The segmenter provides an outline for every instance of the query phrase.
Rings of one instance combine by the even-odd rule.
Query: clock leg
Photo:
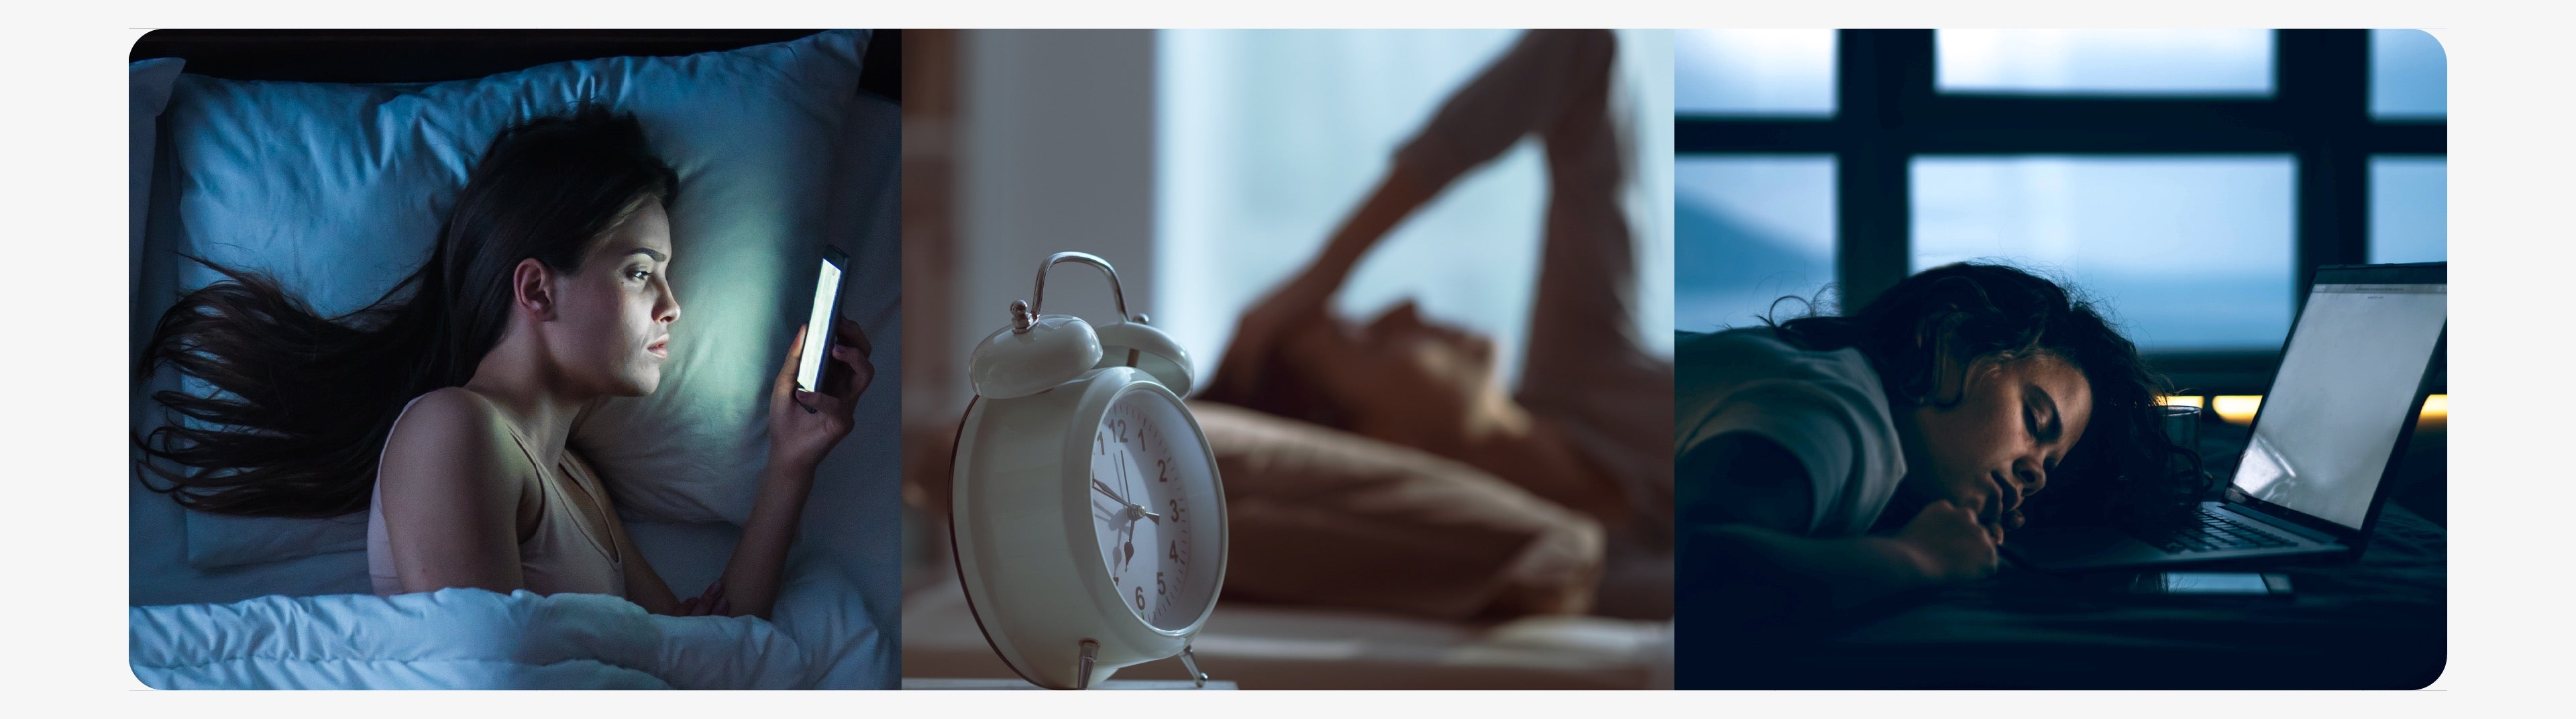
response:
[[[1188,674],[1197,688],[1204,688],[1208,679],[1207,675],[1200,671],[1191,648],[1185,645],[1178,656]]]
[[[1091,639],[1083,639],[1080,643],[1080,650],[1076,690],[1087,690],[1094,670],[1099,643]]]

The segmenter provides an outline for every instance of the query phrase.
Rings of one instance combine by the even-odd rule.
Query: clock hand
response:
[[[1128,464],[1124,461],[1120,461],[1116,466],[1118,470],[1118,475],[1121,481],[1119,486],[1128,493],[1133,493],[1134,488],[1128,477]],[[1121,460],[1126,459],[1126,452],[1122,451]]]
[[[1120,569],[1122,573],[1131,565],[1134,553],[1133,546],[1134,527],[1132,518],[1124,530],[1124,536],[1122,540],[1123,553],[1120,563]]]
[[[1094,476],[1091,480],[1092,486],[1098,491],[1110,497],[1123,505],[1134,506],[1134,504],[1126,499],[1119,493]]]
[[[1131,523],[1137,519],[1150,519],[1158,524],[1163,516],[1126,499],[1114,489],[1094,476],[1090,482],[1095,490],[1124,505],[1126,517]],[[1120,473],[1123,484],[1124,470],[1122,465]]]

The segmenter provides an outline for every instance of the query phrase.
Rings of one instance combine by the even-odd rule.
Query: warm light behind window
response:
[[[2419,428],[2440,429],[2447,429],[2448,400],[2446,394],[2434,394],[2428,396],[2419,415]]]
[[[2250,424],[2254,417],[2262,401],[2262,395],[2222,395],[2211,398],[2211,407],[2224,421],[2235,424]]]
[[[2262,401],[2261,395],[2223,395],[2210,398],[2213,410],[2225,421],[2236,424],[2247,424],[2251,422]],[[2446,394],[2432,394],[2427,397],[2419,416],[2419,427],[2434,429],[2447,429],[2448,399]],[[2166,397],[2161,399],[2160,404],[2185,404],[2200,407],[2199,397]]]
[[[2170,406],[2186,406],[2206,409],[2203,396],[2193,395],[2191,396],[2160,396],[2156,404]]]

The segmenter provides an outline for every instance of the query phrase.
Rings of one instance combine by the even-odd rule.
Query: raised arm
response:
[[[1547,134],[1562,113],[1579,109],[1570,99],[1583,92],[1600,92],[1615,54],[1615,37],[1607,30],[1537,30],[1526,33],[1508,51],[1449,97],[1397,154],[1388,170],[1364,201],[1341,222],[1315,259],[1243,315],[1214,381],[1231,384],[1255,381],[1272,347],[1307,321],[1322,316],[1334,294],[1365,255],[1397,225],[1471,169],[1488,162],[1529,134]]]
[[[872,347],[858,323],[839,318],[831,358],[845,369],[826,372],[821,393],[796,390],[795,377],[806,331],[799,327],[772,387],[769,414],[771,449],[770,461],[760,475],[758,493],[748,521],[720,580],[697,597],[675,605],[676,613],[770,617],[783,579],[784,565],[820,462],[852,429],[855,403],[873,380]]]
[[[520,518],[534,516],[532,489],[538,480],[490,406],[463,388],[446,388],[420,397],[394,426],[386,444],[376,487],[390,557],[402,592],[421,592],[453,587],[475,587],[506,593],[526,587],[519,551]]]
[[[1608,30],[1533,30],[1523,35],[1513,46],[1452,95],[1397,153],[1391,166],[1367,200],[1342,223],[1308,271],[1318,284],[1338,286],[1365,253],[1391,229],[1470,170],[1489,162],[1527,135],[1548,135],[1564,113],[1592,111],[1575,98],[1605,91],[1616,50],[1616,37]]]

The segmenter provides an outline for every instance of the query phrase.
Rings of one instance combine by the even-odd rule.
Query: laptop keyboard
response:
[[[2173,530],[2158,538],[2152,538],[2148,542],[2168,553],[2290,547],[2294,542],[2283,539],[2267,531],[2203,507],[2199,511],[2195,524]]]

